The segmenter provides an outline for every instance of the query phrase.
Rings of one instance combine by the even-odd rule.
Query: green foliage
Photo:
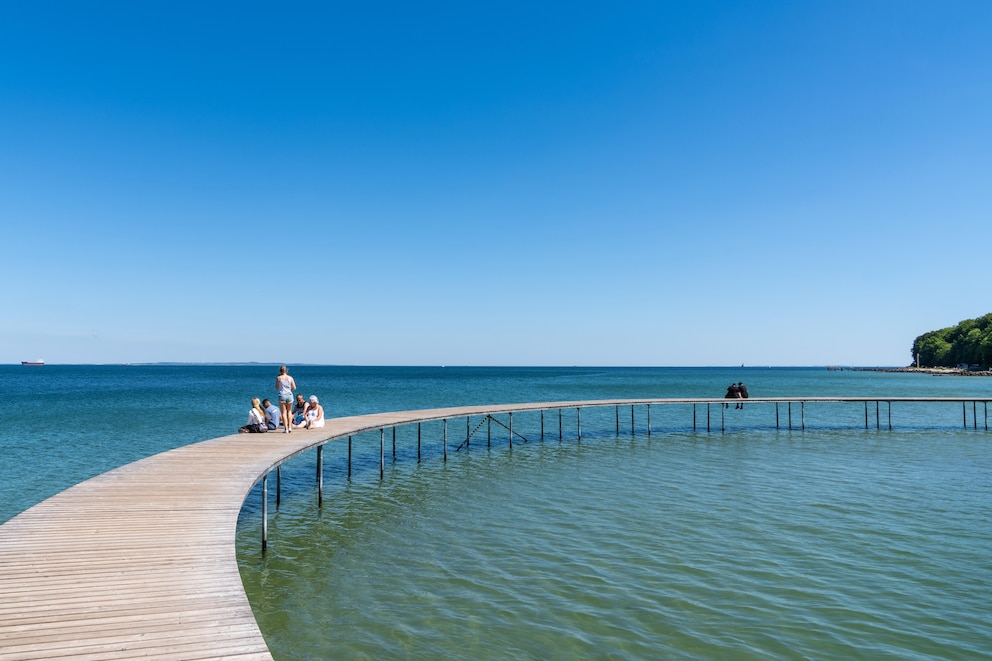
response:
[[[986,369],[992,364],[992,312],[976,319],[964,320],[956,326],[928,332],[916,338],[912,348],[914,364],[917,356],[921,367],[954,367],[963,363],[971,365],[977,364]]]

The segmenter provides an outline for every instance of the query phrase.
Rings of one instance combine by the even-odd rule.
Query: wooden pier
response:
[[[620,407],[630,407],[630,424],[633,431],[635,407],[646,407],[649,434],[651,406],[692,405],[694,424],[696,407],[723,410],[724,399],[625,399],[463,407],[387,413],[329,419],[323,429],[282,433],[231,435],[193,444],[135,462],[81,483],[33,507],[0,526],[0,660],[45,659],[103,660],[108,659],[272,659],[243,590],[234,550],[238,515],[251,489],[288,458],[318,447],[317,481],[322,484],[321,445],[372,430],[380,433],[380,468],[386,429],[440,420],[444,422],[443,453],[448,457],[448,420],[465,418],[465,441],[471,434],[470,418],[508,414],[509,443],[514,441],[512,413],[541,410],[541,433],[544,437],[545,412],[555,412],[549,434],[562,438],[562,410],[571,412],[566,424],[570,435],[580,439],[582,409],[613,406],[620,432]],[[751,398],[746,405],[800,406],[836,402],[865,402],[865,427],[890,428],[892,402],[960,404],[964,429],[988,430],[988,399],[871,398]],[[882,424],[880,402],[888,404],[888,419]]]

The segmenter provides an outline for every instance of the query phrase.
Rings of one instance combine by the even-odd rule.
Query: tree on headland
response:
[[[912,351],[914,364],[918,355],[920,367],[954,367],[960,364],[978,365],[987,370],[992,363],[992,312],[981,317],[962,321],[955,326],[928,332],[916,338],[913,344]]]

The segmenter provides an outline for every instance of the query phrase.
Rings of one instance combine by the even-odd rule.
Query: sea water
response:
[[[576,410],[550,411],[540,413],[515,413],[511,447],[507,415],[422,425],[419,463],[416,426],[397,429],[395,459],[391,431],[354,436],[350,479],[345,439],[325,448],[324,502],[318,507],[312,452],[293,459],[283,469],[280,507],[275,508],[271,482],[267,553],[260,552],[260,492],[250,493],[239,521],[238,554],[243,580],[265,638],[277,659],[563,659],[590,658],[634,659],[975,659],[992,658],[992,440],[984,428],[983,407],[962,411],[961,405],[892,405],[892,431],[884,401],[879,414],[858,404],[794,404],[790,430],[784,405],[748,404],[744,409],[653,405],[648,435],[646,407],[628,407],[582,410],[580,438]],[[47,366],[40,368],[0,367],[0,388],[11,416],[0,432],[0,521],[91,475],[159,451],[231,432],[245,420],[250,398],[274,395],[275,366]],[[720,397],[731,381],[744,380],[753,396],[989,397],[992,379],[783,368],[382,368],[290,366],[303,395],[318,394],[329,416],[458,405],[613,398]],[[386,472],[379,480],[379,439],[385,438]],[[447,433],[447,461],[440,444]]]

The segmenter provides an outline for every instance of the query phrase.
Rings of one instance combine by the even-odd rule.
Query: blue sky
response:
[[[992,311],[988,273],[992,234],[992,2],[974,1],[407,3],[0,2],[0,225],[5,306],[0,319],[0,364],[41,357],[52,363],[191,361],[417,365],[905,365],[915,336]]]

